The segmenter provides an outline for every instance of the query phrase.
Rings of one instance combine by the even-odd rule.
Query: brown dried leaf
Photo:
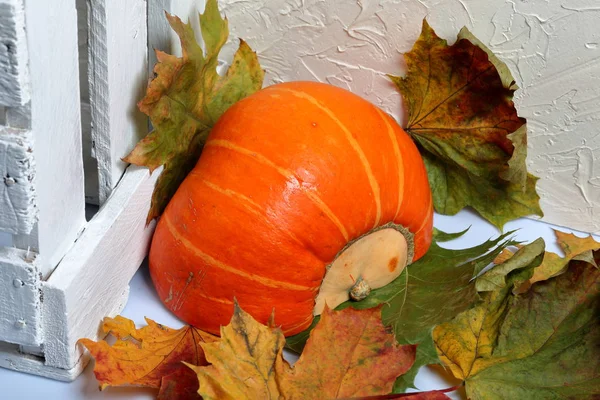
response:
[[[535,187],[537,178],[527,173],[525,162],[527,146],[525,120],[517,115],[512,99],[516,87],[507,67],[465,29],[461,31],[455,44],[449,46],[446,41],[438,37],[424,19],[421,35],[411,50],[405,54],[408,71],[404,78],[390,77],[402,94],[408,109],[407,131],[418,145],[426,165],[436,211],[452,215],[467,206],[473,207],[485,218],[500,228],[508,221],[517,217],[533,214],[542,215]]]

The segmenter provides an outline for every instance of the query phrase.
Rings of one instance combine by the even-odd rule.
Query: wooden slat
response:
[[[23,0],[0,0],[0,101],[0,105],[8,106],[12,107],[26,104],[29,100],[30,96],[29,73],[27,66],[27,58],[28,54],[27,47],[25,29],[25,16]]]
[[[84,213],[84,200],[79,92],[77,40],[77,18],[74,0],[54,0],[50,1],[27,1],[25,5],[26,29],[29,58],[29,72],[31,83],[31,129],[33,133],[33,151],[36,167],[35,183],[39,213],[39,224],[29,239],[30,245],[40,252],[39,266],[42,274],[47,276],[72,245],[81,231],[85,222]],[[26,248],[27,238],[21,238],[20,243]]]
[[[143,96],[147,81],[147,44],[146,21],[146,0],[134,0],[113,1],[105,0],[90,0],[91,10],[89,21],[89,42],[90,102],[91,106],[93,151],[98,164],[99,178],[99,202],[103,203],[120,179],[127,165],[121,160],[147,132],[147,118],[137,110],[136,104]]]
[[[34,253],[12,248],[0,248],[0,340],[8,342],[33,346],[41,344],[43,338],[41,320],[41,301],[40,297],[41,283],[35,255]]]
[[[172,0],[157,0],[149,2],[147,12],[148,16],[147,20],[148,28],[148,46],[149,50],[148,59],[149,60],[148,67],[149,77],[153,77],[153,68],[157,61],[156,57],[155,50],[159,50],[171,53],[171,33],[172,31],[165,16],[165,11],[171,12],[171,4]]]
[[[150,206],[151,193],[159,171],[150,176],[147,169],[130,166],[119,184],[105,204],[88,224],[85,231],[48,280],[43,283],[43,315],[45,335],[44,347],[46,363],[51,366],[70,369],[76,364],[82,353],[81,347],[76,346],[76,341],[81,337],[98,338],[98,330],[103,317],[118,312],[126,302],[120,296],[127,288],[130,280],[146,255],[154,226],[145,227],[145,218]]]
[[[185,22],[189,21],[193,28],[198,42],[202,44],[199,23],[198,12],[204,12],[205,0],[155,0],[148,3],[148,46],[150,50],[149,59],[149,69],[150,77],[153,77],[153,69],[156,62],[155,50],[160,50],[170,54],[181,55],[181,48],[179,39],[170,26],[165,16],[165,11],[178,16]]]
[[[33,140],[31,131],[4,127],[0,127],[0,230],[13,234],[29,234],[34,226],[37,219],[36,194],[34,183],[35,167],[32,148]]]
[[[85,195],[86,203],[98,205],[99,201],[98,165],[92,151],[93,145],[91,129],[91,112],[89,88],[88,75],[88,19],[87,0],[76,0],[78,26],[79,73],[81,108],[83,162],[84,164],[85,186]]]
[[[37,218],[37,210],[35,202],[35,188],[34,183],[35,169],[32,149],[33,145],[33,136],[29,130],[31,122],[30,108],[28,102],[30,98],[30,84],[28,62],[28,47],[25,29],[25,10],[23,0],[0,0],[0,197],[0,231],[12,234],[29,234],[33,228]]]
[[[68,370],[53,367],[46,365],[44,358],[38,356],[22,353],[21,348],[17,345],[0,342],[0,367],[6,368],[25,373],[43,376],[52,379],[63,381],[73,381],[83,370],[90,359],[82,357],[76,365],[72,369]]]

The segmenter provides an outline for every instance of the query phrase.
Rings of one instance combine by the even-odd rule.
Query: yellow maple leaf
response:
[[[282,352],[285,341],[284,335],[280,329],[258,323],[248,314],[242,311],[236,302],[234,314],[229,325],[221,328],[221,339],[212,343],[206,343],[202,345],[207,361],[213,365],[202,367],[186,364],[197,374],[200,385],[199,394],[206,400],[212,399],[227,400],[252,399],[276,399],[281,397],[275,377],[277,367],[284,363]]]
[[[565,254],[565,257],[561,257],[557,254],[549,252],[545,253],[542,262],[533,272],[533,276],[519,287],[515,292],[522,293],[527,291],[532,284],[554,277],[564,272],[568,264],[572,260],[582,260],[594,263],[592,252],[600,249],[600,243],[596,242],[592,236],[584,238],[580,238],[571,233],[567,233],[556,230],[554,230],[559,245]]]

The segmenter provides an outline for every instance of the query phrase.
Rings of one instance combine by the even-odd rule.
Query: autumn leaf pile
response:
[[[277,315],[266,325],[259,324],[236,303],[230,324],[221,328],[220,338],[187,326],[176,331],[148,319],[146,327],[136,328],[133,322],[120,316],[103,320],[102,329],[116,338],[115,345],[84,339],[80,341],[96,360],[94,372],[101,388],[126,385],[146,386],[158,389],[158,399],[288,399],[381,398],[444,399],[455,387],[429,392],[404,394],[414,387],[415,376],[423,365],[440,365],[460,381],[469,399],[600,399],[600,242],[557,231],[555,237],[565,256],[547,252],[542,238],[527,244],[515,242],[511,231],[471,248],[450,250],[440,245],[464,234],[435,231],[431,248],[426,255],[406,268],[397,279],[358,302],[345,302],[334,310],[327,309],[306,331],[286,339],[277,325]],[[464,28],[450,47],[424,20],[422,33],[411,51],[405,55],[408,71],[405,77],[390,77],[402,94],[408,113],[406,128],[425,160],[436,212],[452,215],[468,205],[499,228],[516,217],[541,213],[535,188],[536,178],[526,171],[526,121],[518,116],[511,99],[516,88],[507,67]],[[152,169],[165,166],[153,194],[149,220],[157,217],[197,159],[211,126],[229,106],[262,87],[263,74],[256,55],[242,40],[231,65],[224,74],[217,74],[218,53],[228,38],[227,20],[221,17],[215,0],[209,0],[200,19],[205,50],[196,43],[191,26],[172,16],[166,16],[181,40],[183,54],[181,58],[159,52],[155,75],[139,108],[150,117],[155,130],[138,144],[125,160]],[[293,367],[283,357],[284,347],[301,354]]]
[[[190,327],[174,330],[147,319],[148,326],[137,330],[131,321],[121,317],[104,319],[103,329],[118,338],[113,347],[103,341],[80,340],[96,359],[95,374],[101,387],[127,385],[149,386],[159,389],[158,399],[295,399],[360,398],[405,392],[413,383],[418,368],[423,365],[441,364],[464,383],[469,399],[546,398],[595,399],[600,393],[600,242],[556,231],[556,235],[565,257],[546,252],[543,240],[539,239],[512,252],[517,244],[504,236],[469,249],[447,250],[436,244],[424,258],[411,265],[390,285],[374,291],[364,302],[346,302],[334,310],[326,310],[310,329],[287,340],[287,347],[302,353],[293,368],[283,359],[283,350],[286,341],[274,318],[267,326],[259,324],[236,304],[231,323],[223,328],[219,338]],[[414,399],[447,399],[444,390],[411,394]],[[463,233],[447,234],[437,231],[437,242],[454,239]],[[480,273],[490,261],[494,267]]]

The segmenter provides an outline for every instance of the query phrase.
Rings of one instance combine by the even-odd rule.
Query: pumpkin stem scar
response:
[[[361,239],[381,230],[388,229],[394,229],[401,233],[405,237],[408,247],[407,261],[407,265],[410,265],[412,263],[414,256],[414,234],[407,228],[402,225],[391,222],[386,223],[386,224],[379,226],[360,236],[348,242],[336,255],[331,263],[326,266],[326,269],[329,270],[331,266],[340,255],[345,252],[348,248]]]
[[[313,315],[319,315],[326,305],[331,309],[348,300],[360,301],[366,298],[372,290],[383,287],[398,277],[406,266],[411,263],[414,256],[414,236],[406,227],[390,222],[373,229],[348,243],[337,254],[328,266],[324,277],[315,300]]]

